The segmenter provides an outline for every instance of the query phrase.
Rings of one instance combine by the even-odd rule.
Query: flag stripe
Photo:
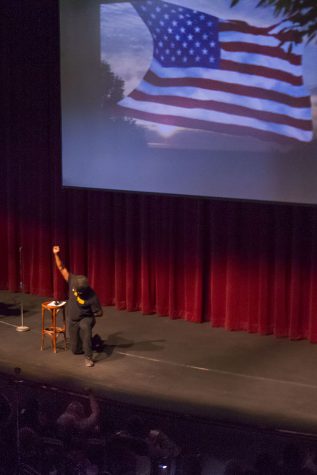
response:
[[[213,90],[207,90],[196,87],[184,87],[180,88],[176,87],[161,87],[155,86],[143,80],[136,90],[150,95],[157,96],[164,95],[168,96],[185,97],[200,100],[205,100],[223,102],[227,104],[242,105],[250,109],[261,111],[284,114],[299,120],[311,120],[311,110],[309,107],[305,108],[296,108],[269,100],[237,95],[233,93]]]
[[[254,53],[281,59],[286,61],[294,65],[301,65],[301,55],[290,54],[283,50],[274,46],[268,46],[251,43],[238,42],[233,42],[227,43],[221,40],[221,48],[226,51],[250,53]]]
[[[292,137],[288,137],[271,132],[260,130],[256,128],[230,124],[223,124],[216,122],[193,119],[181,116],[160,115],[152,113],[137,110],[133,108],[121,107],[123,108],[117,110],[118,114],[156,123],[186,128],[191,128],[233,135],[243,135],[252,136],[264,140],[271,140],[289,144],[291,142],[298,143],[298,140]]]
[[[245,65],[259,66],[264,68],[268,71],[273,71],[279,73],[281,70],[297,80],[301,78],[301,73],[302,69],[301,66],[295,66],[283,60],[269,56],[265,56],[260,54],[247,53],[243,52],[236,52],[226,51],[221,47],[221,56],[222,60],[226,60]],[[256,68],[256,75],[264,76],[259,69],[258,75]],[[273,75],[276,77],[276,74]]]
[[[275,47],[278,48],[280,44],[277,39],[271,36],[263,35],[254,35],[247,32],[243,33],[232,31],[225,31],[223,32],[219,31],[219,39],[221,43],[226,42],[235,42],[248,43],[258,45]]]
[[[307,90],[304,85],[296,86],[272,79],[259,76],[254,76],[228,70],[224,76],[223,71],[216,68],[215,69],[194,67],[170,67],[166,68],[153,58],[151,69],[158,77],[177,78],[181,78],[185,77],[194,78],[199,78],[215,80],[225,83],[228,82],[234,84],[251,87],[251,89],[256,88],[272,91],[276,91],[285,94],[289,96],[300,97],[308,96]]]
[[[267,36],[273,28],[277,26],[275,25],[273,26],[263,27],[251,25],[246,22],[239,20],[226,20],[228,21],[221,20],[218,27],[220,31],[235,31],[241,33],[248,33],[256,35],[262,35]]]
[[[275,133],[278,135],[283,135],[296,138],[299,140],[307,141],[311,139],[311,132],[307,132],[287,125],[268,122],[244,116],[237,116],[233,114],[229,114],[212,110],[200,109],[189,109],[172,106],[168,106],[165,104],[156,104],[154,109],[153,105],[147,102],[136,101],[129,96],[122,101],[122,106],[131,109],[142,111],[145,113],[153,113],[159,117],[168,116],[181,116],[192,120],[192,124],[191,127],[199,128],[200,120],[205,121],[216,122],[228,125],[240,124],[240,126],[254,128],[267,132]]]
[[[278,70],[282,70],[295,76],[301,76],[302,72],[301,63],[301,55],[290,53],[286,50],[282,49],[278,41],[270,36],[256,36],[247,34],[228,32],[223,32],[219,34],[220,55],[223,59],[227,59],[243,63],[251,64],[255,64],[269,68]],[[298,52],[302,53],[302,48],[297,48]]]
[[[220,64],[220,69],[224,70],[240,72],[244,74],[257,75],[268,78],[274,79],[278,81],[286,82],[296,86],[301,86],[303,83],[302,77],[298,77],[286,72],[282,70],[278,70],[257,65],[237,63],[236,62],[223,59],[221,59]]]
[[[254,110],[243,106],[235,105],[209,100],[199,100],[186,97],[165,96],[161,94],[158,96],[146,94],[140,91],[134,90],[129,97],[139,101],[157,103],[187,108],[197,108],[222,112],[239,116],[243,116],[280,124],[284,124],[304,130],[311,131],[312,124],[312,120],[303,120],[295,119],[286,115]]]
[[[272,37],[278,40],[279,43],[289,41],[293,42],[294,38],[292,32],[278,31],[274,33],[274,29],[277,29],[277,26],[281,24],[283,28],[283,22],[278,24],[267,27],[262,27],[254,26],[242,21],[230,20],[228,21],[223,21],[219,22],[219,31],[233,31],[244,34],[247,33],[255,35],[262,35]]]
[[[310,96],[296,97],[292,96],[276,91],[263,89],[259,87],[251,87],[228,82],[221,81],[196,77],[160,77],[150,70],[145,75],[144,80],[155,86],[166,87],[176,87],[180,88],[185,87],[191,87],[209,90],[214,90],[226,92],[243,96],[269,100],[279,102],[290,106],[299,108],[304,107],[310,108]]]

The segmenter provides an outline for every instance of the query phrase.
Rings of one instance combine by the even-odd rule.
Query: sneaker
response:
[[[93,358],[87,357],[85,359],[85,366],[88,367],[93,367],[94,365],[94,363],[92,359]]]

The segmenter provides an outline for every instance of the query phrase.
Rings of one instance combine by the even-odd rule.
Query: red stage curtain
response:
[[[2,3],[1,28],[1,91],[2,115],[0,214],[0,288],[18,291],[22,281],[25,291],[44,296],[65,297],[66,287],[54,267],[51,246],[55,243],[61,244],[63,260],[73,272],[87,273],[103,304],[112,304],[121,309],[135,310],[198,322],[209,321],[214,326],[293,338],[304,338],[317,342],[317,211],[315,207],[287,206],[269,204],[217,201],[190,198],[65,189],[61,189],[58,32],[58,3],[50,0],[10,0]]]

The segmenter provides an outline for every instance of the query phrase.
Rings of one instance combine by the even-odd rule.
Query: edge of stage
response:
[[[0,360],[0,373],[13,376],[15,367],[21,368],[24,379],[36,383],[44,384],[79,393],[89,386],[99,396],[116,402],[136,405],[145,408],[201,418],[217,423],[238,424],[245,426],[317,435],[317,417],[316,346],[306,341],[297,341],[241,332],[233,332],[211,327],[210,323],[198,324],[135,312],[119,311],[112,307],[104,307],[104,316],[98,319],[93,333],[98,333],[105,342],[105,350],[96,355],[97,362],[93,368],[85,368],[83,357],[64,350],[62,336],[58,342],[58,350],[56,354],[51,351],[50,340],[46,337],[45,351],[41,351],[41,303],[47,299],[32,295],[0,291],[0,327],[1,337]],[[20,301],[23,305],[24,324],[31,329],[26,332],[15,331],[21,322]]]

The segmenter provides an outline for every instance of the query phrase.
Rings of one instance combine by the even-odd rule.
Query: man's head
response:
[[[73,278],[73,284],[74,290],[76,290],[79,294],[84,293],[88,290],[89,286],[88,280],[86,276],[80,275],[74,275]]]

